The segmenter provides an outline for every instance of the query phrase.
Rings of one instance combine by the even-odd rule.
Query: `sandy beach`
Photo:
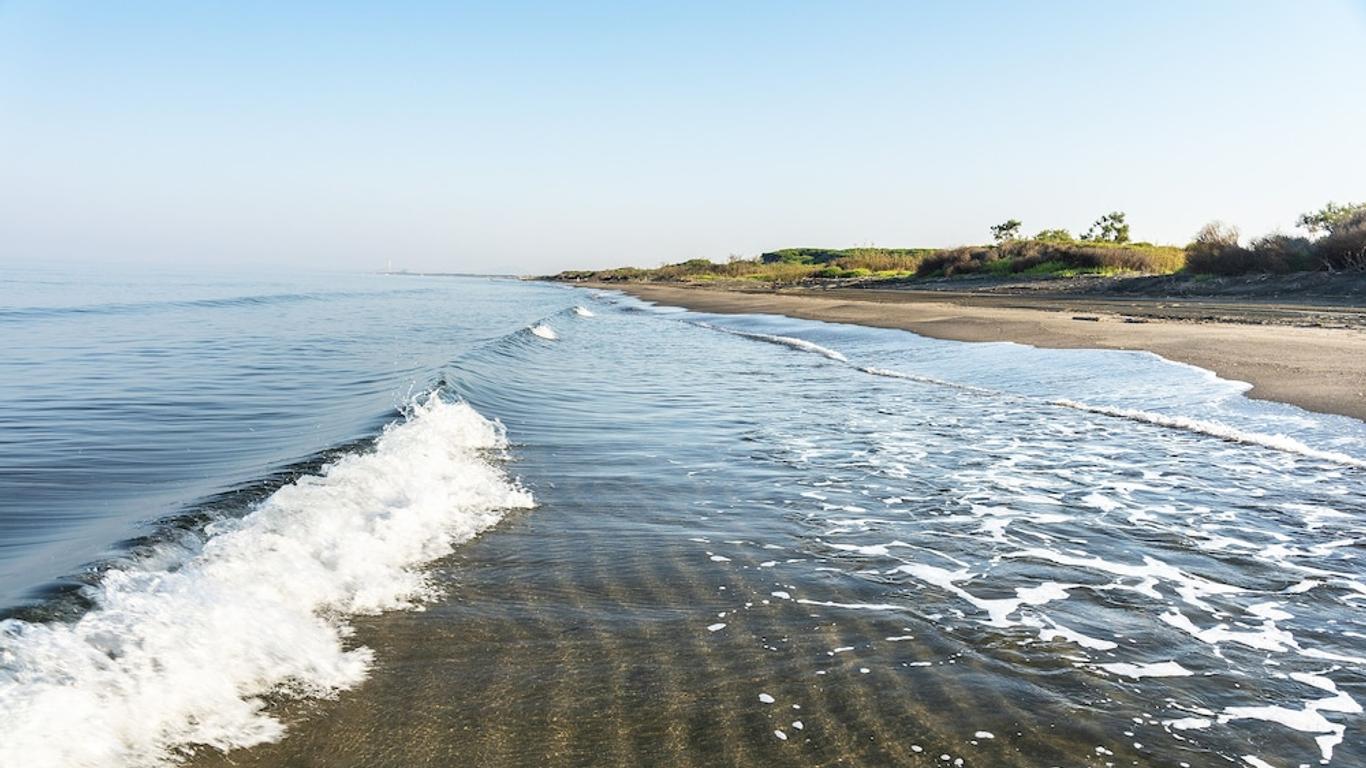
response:
[[[1002,296],[915,291],[851,289],[820,291],[755,292],[672,285],[630,283],[596,285],[625,292],[649,301],[713,313],[769,313],[809,319],[903,329],[934,338],[973,342],[1008,341],[1049,348],[1097,348],[1151,351],[1166,358],[1212,370],[1220,377],[1252,383],[1251,397],[1294,404],[1305,409],[1366,420],[1366,331],[1361,328],[1362,309],[1350,307],[1195,301]]]

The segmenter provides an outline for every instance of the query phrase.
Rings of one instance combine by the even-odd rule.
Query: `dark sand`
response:
[[[1309,410],[1366,419],[1366,310],[1358,307],[1207,300],[996,295],[964,292],[853,289],[768,291],[745,291],[658,284],[611,284],[593,286],[616,289],[649,301],[713,313],[769,313],[809,319],[904,329],[933,338],[974,342],[1009,341],[1050,348],[1098,348],[1152,351],[1166,358],[1211,370],[1224,378],[1252,383],[1250,397],[1290,403]]]

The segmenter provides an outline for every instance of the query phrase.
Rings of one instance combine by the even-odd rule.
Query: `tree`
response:
[[[1047,229],[1040,232],[1035,236],[1035,240],[1047,242],[1069,242],[1073,240],[1071,233],[1066,229]]]
[[[997,243],[1002,243],[1011,240],[1017,239],[1020,230],[1022,226],[1022,222],[1016,219],[1010,219],[1005,222],[991,227],[990,229],[993,237]]]
[[[1317,211],[1303,214],[1297,219],[1297,225],[1307,230],[1312,234],[1333,234],[1345,224],[1362,215],[1366,215],[1366,203],[1350,203],[1340,206],[1330,201],[1325,207]]]
[[[1126,221],[1126,213],[1119,211],[1113,211],[1103,216],[1094,223],[1081,238],[1082,240],[1103,242],[1126,243],[1130,241],[1130,228]]]

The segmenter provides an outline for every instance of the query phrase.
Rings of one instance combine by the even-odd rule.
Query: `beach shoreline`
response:
[[[737,290],[670,283],[580,283],[588,287],[617,290],[644,300],[705,312],[727,314],[776,314],[807,319],[907,330],[932,338],[970,342],[1013,342],[1048,348],[1087,348],[1148,351],[1170,360],[1210,370],[1222,378],[1250,383],[1249,397],[1292,404],[1307,410],[1366,420],[1366,330],[1360,326],[1361,312],[1354,308],[1133,298],[1009,296],[899,290],[837,289]]]

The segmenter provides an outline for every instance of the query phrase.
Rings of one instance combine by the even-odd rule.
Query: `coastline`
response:
[[[1185,313],[1180,302],[1152,299],[1126,299],[1122,302],[1074,301],[1056,297],[998,297],[891,290],[854,289],[816,292],[804,289],[784,291],[751,291],[642,283],[583,283],[589,287],[618,290],[644,300],[710,313],[761,313],[907,330],[932,338],[971,342],[1008,341],[1049,348],[1089,348],[1149,351],[1171,360],[1211,370],[1221,377],[1251,383],[1247,397],[1291,404],[1308,410],[1366,420],[1366,330],[1350,322],[1335,328],[1296,324],[1296,317],[1323,309],[1257,304],[1190,302]],[[1208,306],[1218,306],[1213,316]]]

